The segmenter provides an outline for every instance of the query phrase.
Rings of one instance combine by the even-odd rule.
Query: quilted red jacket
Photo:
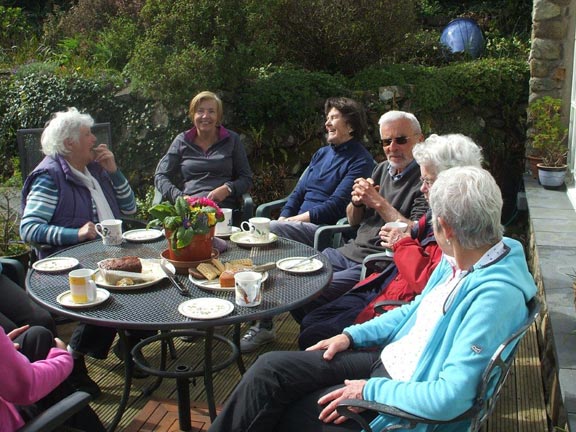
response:
[[[419,221],[416,238],[403,238],[394,245],[394,261],[397,271],[391,281],[388,276],[384,281],[379,294],[361,311],[354,323],[361,323],[369,320],[378,315],[374,310],[375,304],[387,300],[400,300],[408,302],[413,300],[415,296],[421,293],[433,271],[441,260],[442,252],[436,242],[428,215],[424,215]],[[357,284],[355,288],[364,286],[379,278],[380,274],[374,273],[367,278]],[[387,311],[397,306],[386,306]]]

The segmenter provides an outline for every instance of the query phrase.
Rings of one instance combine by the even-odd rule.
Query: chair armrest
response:
[[[2,273],[12,280],[15,283],[24,289],[25,283],[25,277],[26,273],[24,267],[21,262],[15,259],[0,257],[0,262],[2,266]]]
[[[384,309],[384,307],[389,306],[401,306],[407,304],[408,304],[408,302],[400,300],[384,300],[381,302],[379,302],[374,305],[374,311],[379,314],[382,314],[387,312],[388,311]]]
[[[20,432],[46,432],[60,429],[61,426],[65,421],[85,407],[91,400],[90,394],[82,391],[76,391],[47,409],[18,430]]]
[[[255,216],[260,217],[266,217],[270,218],[273,210],[277,209],[281,209],[287,202],[287,197],[280,199],[261,204],[257,207]]]
[[[251,218],[254,214],[254,204],[251,195],[247,192],[242,195],[242,213],[243,221],[246,221]]]
[[[320,251],[328,247],[334,247],[334,236],[342,233],[352,229],[352,226],[348,224],[338,224],[336,225],[327,225],[321,226],[316,230],[314,238],[314,248]]]
[[[386,262],[386,266],[393,262],[393,258],[389,256],[384,252],[377,253],[371,254],[365,257],[362,263],[362,269],[361,273],[360,280],[363,280],[368,274],[368,269],[372,272],[376,271],[376,263]],[[378,270],[381,271],[381,269]]]
[[[130,216],[123,215],[120,219],[124,222],[123,223],[122,231],[126,231],[134,229],[142,229],[146,228],[147,224],[147,222]]]
[[[372,432],[368,422],[359,414],[349,408],[361,408],[365,410],[375,411],[381,414],[396,417],[403,420],[401,429],[398,424],[391,425],[380,430],[383,432],[400,429],[403,430],[413,429],[419,424],[444,424],[456,422],[473,417],[478,412],[478,408],[474,406],[462,414],[450,420],[444,420],[430,419],[417,416],[402,410],[396,407],[375,402],[355,399],[348,399],[340,402],[336,408],[338,413],[356,421],[366,432]]]

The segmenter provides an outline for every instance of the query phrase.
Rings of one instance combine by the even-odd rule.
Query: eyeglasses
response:
[[[426,185],[427,187],[431,187],[433,184],[435,180],[432,180],[428,178],[424,177],[420,177],[420,179],[423,185]]]
[[[411,136],[401,136],[397,137],[384,139],[382,139],[383,146],[387,146],[391,145],[393,141],[397,144],[399,145],[403,145],[407,143],[410,137]]]

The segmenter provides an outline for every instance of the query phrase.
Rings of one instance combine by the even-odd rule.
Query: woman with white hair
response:
[[[96,239],[95,223],[102,220],[119,218],[123,215],[136,213],[136,204],[134,194],[127,180],[117,166],[114,155],[105,143],[97,145],[96,138],[91,131],[94,121],[90,115],[81,113],[75,108],[70,108],[66,111],[56,113],[46,126],[41,137],[41,144],[45,157],[26,179],[22,193],[23,214],[20,226],[20,234],[24,241],[50,245],[51,250],[40,250],[40,258],[66,246]],[[95,396],[101,392],[97,384],[89,378],[84,361],[84,354],[101,359],[106,358],[116,334],[115,329],[79,323],[69,342],[68,349],[75,359],[72,380],[77,388],[88,392]],[[134,344],[151,333],[134,331],[130,336],[130,344]]]
[[[57,112],[43,131],[41,139],[42,151],[46,156],[40,163],[27,177],[22,193],[23,214],[20,226],[20,233],[23,240],[29,242],[50,245],[50,250],[39,250],[39,257],[41,258],[63,247],[94,239],[98,236],[94,224],[101,220],[119,218],[123,215],[133,214],[137,211],[134,194],[127,180],[118,168],[113,154],[105,143],[96,145],[96,138],[91,131],[94,121],[90,115],[81,113],[75,108],[70,108],[67,112]]]
[[[360,430],[359,426],[336,413],[336,405],[344,399],[359,399],[383,403],[424,418],[449,419],[457,417],[472,406],[484,370],[499,345],[518,329],[528,315],[527,303],[536,295],[536,288],[528,269],[522,245],[513,239],[504,238],[501,223],[502,194],[490,173],[478,167],[456,167],[441,172],[431,188],[429,196],[435,238],[444,255],[422,293],[412,302],[364,323],[347,327],[341,334],[320,342],[305,351],[270,352],[260,356],[231,395],[208,431],[329,431]],[[363,412],[376,432],[385,425],[397,423],[399,419]],[[435,430],[466,430],[470,422],[465,420],[457,424],[435,426]],[[425,431],[428,426],[422,425],[414,430]]]

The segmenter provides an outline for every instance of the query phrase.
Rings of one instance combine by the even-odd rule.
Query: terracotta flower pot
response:
[[[543,161],[543,157],[528,155],[530,156],[526,156],[527,161],[528,159],[531,174],[533,179],[538,179],[538,169],[537,165]]]
[[[186,247],[173,249],[170,241],[168,239],[168,243],[169,259],[177,261],[198,261],[210,259],[212,254],[212,241],[214,237],[215,227],[212,227],[209,233],[205,234],[198,234],[193,237],[191,243]],[[166,231],[166,237],[169,239],[172,233],[171,231]]]

